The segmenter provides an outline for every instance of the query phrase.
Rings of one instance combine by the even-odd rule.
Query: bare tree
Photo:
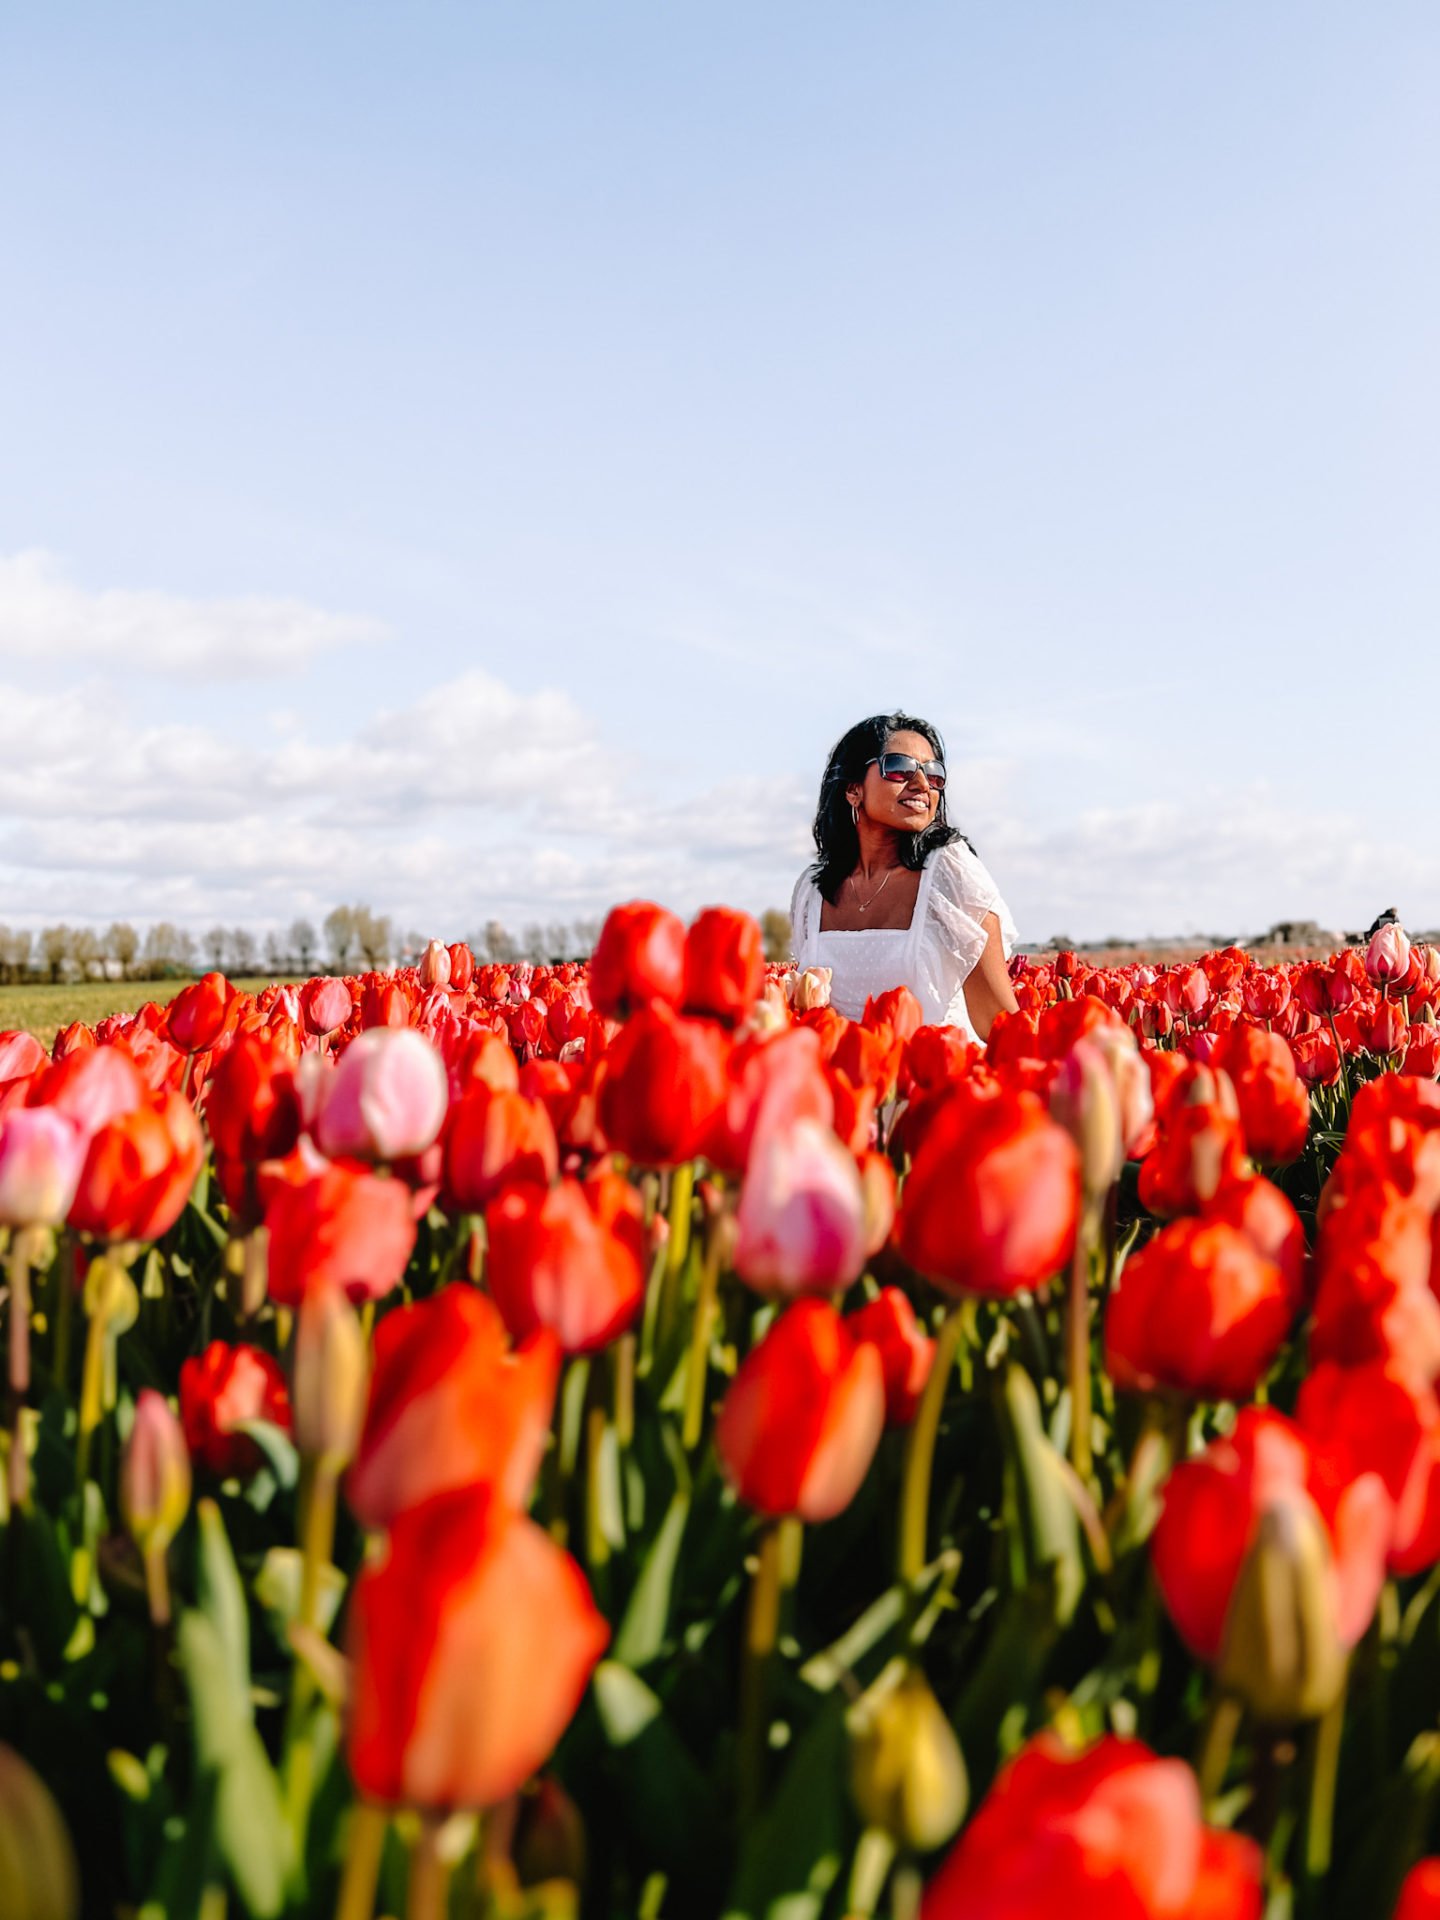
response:
[[[60,980],[71,957],[74,936],[71,928],[63,924],[44,928],[40,935],[40,953],[52,983]]]
[[[171,923],[162,921],[154,924],[147,930],[142,951],[146,975],[153,979],[171,977],[189,968],[194,956],[195,944],[190,934]]]
[[[212,970],[222,970],[226,962],[226,955],[231,936],[229,930],[222,926],[217,925],[212,927],[202,936],[201,945]]]
[[[32,946],[32,937],[27,929],[10,929],[0,925],[0,976],[11,983],[23,980],[30,966]]]
[[[280,936],[273,930],[267,932],[264,943],[264,969],[273,979],[288,971],[287,959]]]
[[[570,957],[572,950],[572,937],[570,928],[564,923],[548,923],[544,930],[546,956],[552,963],[562,961]]]
[[[539,923],[528,923],[523,929],[520,941],[520,956],[541,965],[546,959],[545,929]]]
[[[117,965],[122,979],[128,979],[139,950],[139,938],[134,927],[128,923],[111,923],[104,936],[104,947],[107,957]]]
[[[428,944],[426,936],[418,931],[411,929],[402,935],[397,942],[397,957],[403,965],[416,965],[424,953]]]
[[[356,909],[340,904],[324,920],[324,933],[333,966],[341,971],[345,971],[356,948]]]
[[[592,953],[598,940],[602,921],[593,919],[576,919],[570,930],[569,950],[572,957],[586,958]]]
[[[777,962],[783,961],[791,957],[791,925],[789,915],[781,909],[773,908],[761,913],[760,922],[764,951],[767,960]]]
[[[517,958],[516,942],[502,923],[497,920],[492,920],[486,923],[482,938],[484,951],[491,962],[502,965]]]
[[[72,942],[71,958],[82,980],[89,979],[101,970],[103,959],[102,945],[99,937],[91,928],[80,928],[75,931]]]
[[[393,944],[392,924],[388,916],[373,914],[368,907],[354,909],[355,923],[355,937],[367,965],[373,971],[389,961]]]
[[[226,948],[230,973],[236,977],[252,976],[257,968],[258,946],[255,935],[248,928],[237,926],[228,930]]]
[[[294,921],[290,927],[286,936],[291,956],[296,963],[298,971],[307,975],[311,972],[313,960],[318,945],[315,930],[309,921],[302,918]]]

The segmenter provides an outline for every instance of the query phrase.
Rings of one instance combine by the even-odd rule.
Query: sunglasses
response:
[[[923,773],[930,787],[938,793],[943,792],[946,781],[946,771],[943,763],[936,760],[922,762],[907,753],[887,752],[866,763],[877,765],[883,780],[902,785],[917,773]]]

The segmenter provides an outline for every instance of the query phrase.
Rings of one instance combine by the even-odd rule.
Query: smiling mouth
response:
[[[928,812],[930,804],[929,800],[922,796],[907,796],[900,801],[901,806],[912,810]]]

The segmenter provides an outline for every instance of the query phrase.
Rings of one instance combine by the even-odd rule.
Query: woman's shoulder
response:
[[[973,912],[980,902],[992,903],[998,896],[998,889],[988,869],[966,839],[958,837],[937,848],[929,855],[926,865],[933,870],[932,886],[942,897]],[[987,903],[981,910],[990,910]]]

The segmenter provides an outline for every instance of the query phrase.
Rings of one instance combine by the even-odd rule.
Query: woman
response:
[[[969,844],[946,820],[944,749],[939,731],[914,716],[894,713],[872,717],[851,728],[833,749],[823,778],[814,829],[819,858],[796,885],[791,910],[794,955],[799,966],[831,968],[831,1002],[846,1017],[860,1018],[868,997],[903,984],[916,993],[928,1024],[952,1024],[983,1041],[997,1012],[1017,1008],[1005,963],[1017,940],[1014,925],[989,873]]]

